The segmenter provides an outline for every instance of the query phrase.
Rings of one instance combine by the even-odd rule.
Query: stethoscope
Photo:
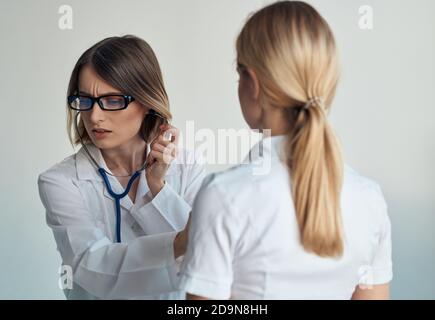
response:
[[[104,168],[100,167],[96,160],[92,156],[85,144],[83,142],[82,137],[79,130],[77,121],[80,111],[76,115],[74,119],[75,129],[79,137],[81,143],[85,151],[95,166],[96,166],[97,170],[102,177],[106,187],[110,195],[114,198],[115,202],[116,212],[116,240],[119,244],[121,241],[121,210],[120,203],[121,199],[125,197],[129,192],[135,179],[140,176],[141,172],[149,165],[145,159],[144,164],[135,172],[132,175],[118,176],[106,171]],[[132,176],[129,180],[126,188],[123,192],[119,194],[113,191],[108,176],[109,175],[116,177],[125,177]],[[152,115],[157,116],[163,119],[167,122],[167,119],[155,111],[150,109],[147,115]],[[169,136],[169,140],[171,139]]]

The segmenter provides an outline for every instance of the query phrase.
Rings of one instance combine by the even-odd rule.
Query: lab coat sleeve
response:
[[[73,281],[94,296],[104,299],[130,298],[176,291],[176,271],[174,267],[175,262],[173,248],[173,242],[176,232],[140,237],[128,243],[112,243],[100,227],[100,223],[94,219],[92,214],[85,205],[75,179],[64,176],[59,172],[49,174],[45,173],[40,175],[38,179],[38,184],[41,200],[46,209],[46,217],[48,226],[52,229],[64,265],[70,265],[73,271]]]
[[[183,230],[186,224],[196,195],[201,185],[205,175],[205,170],[202,158],[189,152],[184,158],[183,163],[173,164],[184,168],[181,175],[181,194],[177,193],[169,183],[165,182],[164,186],[156,196],[152,200],[139,210],[131,213],[146,234],[155,234],[163,232],[178,231]]]

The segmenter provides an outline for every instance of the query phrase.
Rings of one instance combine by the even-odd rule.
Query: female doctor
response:
[[[185,296],[176,288],[177,258],[184,254],[186,239],[185,228],[193,201],[204,175],[203,167],[193,154],[177,149],[179,131],[167,122],[171,117],[168,100],[158,62],[150,46],[143,40],[133,36],[105,38],[84,52],[73,69],[68,90],[68,127],[70,139],[74,145],[81,143],[82,147],[77,153],[65,159],[40,175],[38,181],[41,200],[46,209],[47,224],[52,230],[64,265],[70,266],[72,270],[73,288],[64,290],[68,299],[177,299]]]

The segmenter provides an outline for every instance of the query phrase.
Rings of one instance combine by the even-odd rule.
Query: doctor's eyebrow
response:
[[[106,93],[100,94],[99,96],[115,95],[119,95],[123,93],[119,92],[108,92]],[[88,93],[89,92],[81,91],[82,90],[78,91],[78,94],[82,95],[91,96],[92,98],[92,94]]]

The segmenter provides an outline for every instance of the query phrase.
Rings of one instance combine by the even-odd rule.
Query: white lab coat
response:
[[[65,294],[68,299],[175,299],[184,298],[184,292],[177,289],[177,276],[179,261],[174,260],[173,243],[176,233],[184,228],[195,196],[202,182],[205,172],[202,163],[190,152],[181,149],[178,156],[171,164],[165,177],[165,186],[152,200],[143,170],[141,174],[134,205],[128,196],[121,199],[122,243],[116,243],[115,228],[115,202],[108,192],[101,177],[82,148],[77,152],[38,176],[38,184],[41,201],[46,209],[46,222],[52,230],[64,265],[70,265],[73,271],[73,290],[66,289]],[[110,172],[99,149],[90,144],[88,149],[100,166]],[[125,190],[116,178],[109,176],[113,190],[118,194]]]

